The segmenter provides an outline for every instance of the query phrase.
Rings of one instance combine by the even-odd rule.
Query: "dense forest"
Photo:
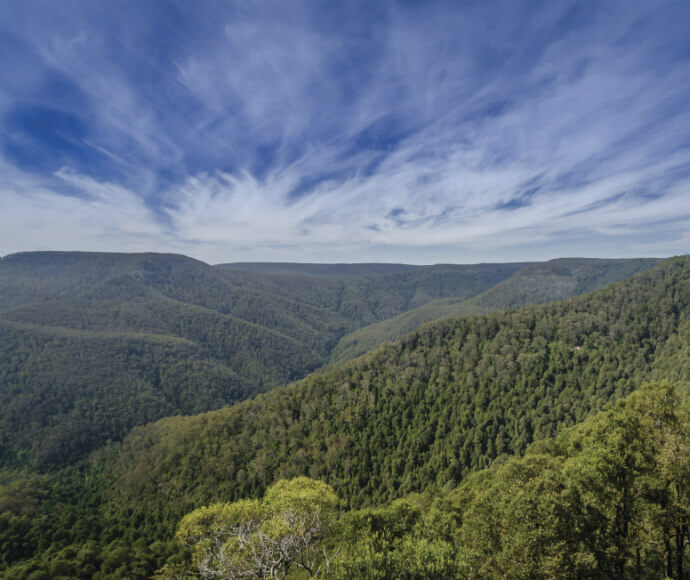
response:
[[[332,559],[332,572],[347,577],[633,577],[683,576],[688,506],[682,461],[687,425],[675,400],[690,388],[690,258],[669,258],[646,272],[585,296],[519,310],[467,316],[430,324],[363,357],[220,410],[189,417],[170,417],[132,430],[122,443],[105,445],[90,458],[42,475],[21,469],[3,471],[0,492],[0,551],[6,578],[106,577],[147,577],[165,565],[169,571],[187,570],[205,544],[188,533],[185,516],[206,505],[252,500],[258,503],[219,509],[222,514],[257,508],[270,525],[251,529],[269,542],[275,530],[285,529],[275,482],[305,476],[328,484],[347,514],[337,517],[339,556]],[[661,383],[610,407],[647,382],[671,380],[677,387]],[[313,488],[298,478],[295,498]],[[527,546],[544,556],[522,561]],[[213,523],[213,513],[194,524]]]
[[[419,328],[423,323],[456,317],[472,313],[487,313],[493,311],[515,309],[579,295],[599,289],[609,284],[629,277],[659,262],[655,259],[606,260],[598,259],[558,259],[547,262],[528,265],[520,269],[512,276],[481,293],[468,298],[443,298],[435,300],[386,320],[363,327],[341,338],[333,350],[331,357],[331,362],[340,362],[354,358],[375,348],[385,342],[394,340]]]
[[[261,500],[248,499],[198,508],[181,519],[175,536],[184,555],[183,561],[167,564],[158,577],[266,577],[409,578],[686,578],[689,571],[690,513],[690,407],[669,382],[642,386],[638,391],[553,438],[529,445],[524,456],[510,459],[468,476],[453,490],[427,490],[422,494],[411,494],[381,507],[343,511],[332,486],[303,477],[280,481],[269,487]]]
[[[134,427],[163,417],[212,410],[300,378],[328,362],[338,341],[349,332],[440,299],[460,300],[479,295],[518,274],[531,264],[495,264],[419,266],[369,264],[357,265],[276,265],[228,264],[215,267],[179,255],[37,252],[7,256],[0,261],[0,466],[48,469],[75,461],[108,441],[120,440]],[[592,269],[590,261],[570,260],[558,268],[571,268],[570,278],[580,280],[560,294],[551,292],[550,264],[530,281],[553,299],[582,292],[590,285],[620,278],[653,265],[654,260],[603,260]],[[520,305],[533,299],[525,295]]]
[[[302,377],[326,363],[339,337],[358,327],[388,317],[438,296],[472,296],[513,274],[522,264],[462,266],[413,267],[373,277],[317,276],[306,274],[262,274],[210,266],[183,256],[147,254],[138,255],[40,252],[7,256],[0,261],[0,462],[4,466],[32,465],[42,468],[69,463],[109,440],[120,440],[132,427],[171,415],[196,413],[217,408]]]

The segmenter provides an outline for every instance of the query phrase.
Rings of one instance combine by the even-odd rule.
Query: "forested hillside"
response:
[[[528,446],[524,457],[510,459],[467,477],[453,490],[428,490],[399,499],[386,506],[341,512],[337,496],[329,485],[303,477],[282,480],[269,487],[261,501],[249,499],[199,508],[181,519],[176,535],[183,560],[165,565],[164,578],[248,574],[260,577],[265,569],[276,569],[278,577],[391,578],[686,578],[690,561],[690,408],[670,382],[643,385],[640,390],[553,438]]]
[[[171,418],[135,430],[125,441],[115,469],[121,476],[117,490],[124,505],[149,497],[148,505],[181,505],[190,495],[208,501],[218,496],[231,499],[253,495],[276,478],[303,474],[326,479],[354,506],[386,501],[433,484],[442,486],[460,480],[469,469],[484,468],[499,455],[520,453],[531,441],[552,436],[562,427],[574,424],[610,400],[625,395],[647,379],[668,377],[684,385],[689,381],[687,363],[676,369],[671,364],[690,336],[690,260],[686,257],[667,261],[647,272],[581,298],[509,312],[470,316],[432,324],[362,358],[251,400],[208,414],[185,418]]]
[[[422,270],[426,267],[403,264],[383,263],[336,263],[332,264],[322,263],[261,262],[260,262],[234,262],[217,265],[222,269],[270,274],[276,274],[297,273],[340,278],[355,277],[411,272],[415,270]]]
[[[301,378],[327,361],[331,350],[341,336],[362,325],[381,320],[440,296],[473,296],[513,274],[522,264],[416,267],[385,269],[381,275],[368,277],[326,278],[303,273],[263,274],[214,267],[183,256],[152,254],[108,254],[40,252],[7,256],[0,263],[0,465],[59,465],[77,459],[107,440],[118,440],[134,426],[172,415],[196,413],[238,401],[282,383]]]
[[[515,309],[570,297],[593,291],[647,269],[658,263],[657,259],[606,260],[598,259],[558,259],[526,266],[507,279],[477,295],[466,299],[450,298],[435,300],[394,317],[359,329],[343,337],[334,348],[331,357],[331,362],[340,362],[354,358],[377,347],[384,342],[392,341],[416,329],[426,322],[456,317],[472,313],[485,313],[501,310]]]
[[[170,543],[177,522],[186,513],[208,503],[259,497],[277,479],[305,475],[328,482],[351,509],[377,505],[426,489],[453,489],[472,472],[524,452],[531,443],[554,436],[649,380],[670,379],[684,392],[690,385],[690,257],[669,259],[646,272],[586,296],[515,311],[471,316],[430,324],[394,343],[356,360],[219,411],[188,417],[172,417],[134,429],[121,445],[106,447],[88,462],[45,477],[5,472],[6,485],[0,490],[3,510],[1,543],[9,577],[23,578],[34,571],[83,559],[107,574],[139,578],[149,574],[170,554],[174,559],[184,555]]]
[[[183,256],[155,254],[99,254],[72,252],[38,252],[6,256],[0,264],[0,465],[43,467],[67,464],[109,440],[120,440],[131,428],[167,416],[212,410],[302,377],[328,362],[339,339],[354,330],[445,299],[462,302],[504,284],[525,270],[530,290],[515,297],[512,304],[556,298],[584,291],[590,285],[618,278],[652,264],[651,260],[603,260],[594,268],[587,262],[568,263],[570,276],[554,277],[552,263],[539,269],[529,263],[419,266],[376,264],[233,264],[214,267]],[[339,350],[339,357],[359,354],[361,346],[354,352]],[[378,338],[365,344],[376,347]],[[557,278],[560,293],[553,290]]]

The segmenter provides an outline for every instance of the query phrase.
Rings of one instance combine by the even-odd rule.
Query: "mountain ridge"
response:
[[[501,348],[515,340],[524,341],[530,325],[536,325],[530,347],[515,351],[515,361],[501,370],[497,367],[489,372],[509,389],[511,384],[527,385],[538,368],[547,382],[534,384],[537,389],[527,395],[543,406],[546,402],[545,395],[552,390],[552,405],[558,400],[560,391],[566,384],[576,397],[582,411],[562,409],[563,419],[549,419],[572,424],[608,400],[627,394],[644,379],[655,378],[662,362],[654,362],[654,356],[677,332],[690,333],[690,258],[684,257],[666,261],[649,271],[589,295],[511,312],[472,316],[430,324],[393,344],[385,346],[363,357],[248,401],[194,418],[164,419],[154,426],[137,428],[124,444],[125,453],[116,470],[126,469],[126,465],[156,465],[155,472],[163,474],[167,471],[165,456],[152,449],[153,441],[197,440],[191,448],[202,454],[189,465],[203,464],[219,471],[214,481],[227,483],[213,492],[232,499],[251,495],[252,485],[261,485],[262,477],[288,477],[301,473],[305,465],[318,464],[318,470],[307,470],[310,476],[324,477],[339,486],[344,495],[355,499],[355,505],[364,497],[387,501],[397,496],[387,494],[417,491],[403,472],[384,486],[376,470],[372,474],[381,495],[372,495],[377,488],[368,488],[362,474],[373,469],[391,470],[393,457],[402,450],[429,452],[428,444],[405,440],[391,430],[407,413],[424,414],[423,408],[418,408],[427,393],[435,393],[428,381],[447,384],[456,371],[439,366],[431,376],[422,361],[436,349],[435,358],[443,360],[445,349],[461,349],[463,359],[481,361],[483,356],[496,362],[502,360]],[[356,426],[363,430],[375,425],[388,432],[388,451],[377,460],[366,458],[366,453],[358,456],[360,476],[346,475],[340,471],[335,481],[328,468],[346,463],[347,453],[334,463],[315,451],[307,451],[312,443],[301,443],[316,436],[322,443],[312,442],[319,450],[330,432],[321,430],[321,421],[335,429],[345,428],[351,443],[327,447],[343,451],[362,438]],[[185,421],[195,428],[219,429],[225,441],[231,441],[233,431],[246,446],[248,433],[265,430],[254,442],[259,446],[243,457],[254,458],[245,463],[227,447],[218,449],[218,441],[210,446],[222,461],[204,455],[201,435],[192,436],[182,428]],[[455,333],[476,332],[496,340],[496,346],[484,356],[465,339],[456,343]],[[414,394],[422,398],[410,408],[390,415],[382,412],[386,402]],[[349,413],[347,400],[364,405],[371,423],[343,415],[337,421],[334,413]],[[147,432],[154,437],[146,443],[146,461],[132,459],[126,450],[137,445],[137,438],[148,439]],[[281,451],[284,463],[270,461],[268,449],[275,443],[278,449],[287,443],[298,446],[290,451],[290,458]],[[547,419],[533,427],[537,438],[551,436],[556,432]],[[514,454],[533,440],[526,432],[515,439],[510,450]],[[133,492],[135,498],[143,491],[123,474],[121,491]],[[650,314],[647,303],[652,297],[663,306],[663,313]],[[490,404],[491,380],[482,384],[488,389],[476,408]],[[437,428],[427,424],[429,442],[447,433],[442,427],[433,437]],[[458,406],[447,402],[424,404],[448,412]],[[480,468],[487,466],[477,456],[473,461],[463,460],[457,464]],[[157,480],[157,476],[150,472],[140,482],[146,489]],[[268,434],[281,424],[286,436],[267,439]],[[416,473],[425,465],[433,465],[420,457],[411,464]],[[564,373],[576,382],[560,384],[553,373]],[[305,425],[297,431],[289,417],[303,416]],[[272,409],[270,419],[260,417],[276,405],[287,415],[281,417]],[[259,465],[267,460],[274,475],[263,475]],[[517,382],[509,377],[522,368],[528,374]],[[185,484],[176,482],[176,490],[195,489],[189,479]],[[651,332],[660,341],[658,346],[649,339],[637,340]],[[358,497],[353,491],[361,485],[370,493]],[[305,452],[310,459],[300,468],[300,454]],[[474,374],[468,370],[459,384],[465,384]],[[459,423],[449,418],[443,422],[448,428]],[[457,439],[460,448],[466,447],[467,437]],[[644,365],[644,376],[635,370],[635,365]],[[680,293],[675,304],[670,298],[678,289]],[[588,380],[593,380],[586,393],[582,390]],[[690,376],[683,375],[683,385],[689,384]],[[502,453],[499,445],[493,453]],[[213,418],[219,423],[211,428]],[[240,468],[247,473],[238,476]]]
[[[660,261],[654,258],[625,259],[611,261],[604,259],[578,258],[560,258],[545,262],[527,265],[505,280],[477,295],[464,299],[448,298],[436,300],[383,321],[356,330],[340,339],[332,352],[330,362],[335,363],[350,359],[365,353],[383,342],[391,342],[427,322],[469,314],[511,309],[561,299],[595,290],[607,284],[627,277],[654,265]],[[593,271],[596,266],[620,267],[615,275],[608,273],[597,276]],[[572,269],[580,269],[579,273],[573,274]]]

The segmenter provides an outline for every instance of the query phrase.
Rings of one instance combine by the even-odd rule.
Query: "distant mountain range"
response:
[[[258,262],[219,263],[218,267],[230,270],[243,271],[271,274],[280,274],[295,273],[337,277],[341,278],[371,276],[409,272],[426,268],[426,266],[418,266],[402,264],[382,263],[337,263],[333,264],[319,263]]]

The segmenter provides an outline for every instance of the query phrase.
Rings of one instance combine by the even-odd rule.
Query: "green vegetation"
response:
[[[309,377],[298,383],[212,413],[185,418],[169,418],[131,432],[116,463],[118,501],[133,508],[145,496],[148,506],[183,506],[188,502],[251,497],[261,493],[274,479],[305,474],[327,480],[354,507],[389,501],[432,484],[443,486],[461,480],[468,471],[484,467],[501,455],[521,453],[531,441],[553,436],[561,427],[573,425],[611,400],[626,395],[644,381],[659,376],[687,382],[686,368],[670,368],[681,361],[674,357],[690,335],[690,270],[688,257],[667,261],[643,274],[584,297],[516,311],[472,316],[431,324],[397,342],[350,363]],[[166,495],[155,492],[162,487]]]
[[[668,259],[645,273],[585,296],[516,311],[471,316],[429,324],[401,340],[354,361],[217,411],[190,417],[171,417],[134,429],[121,444],[108,445],[88,460],[48,475],[6,471],[0,493],[0,553],[7,578],[55,578],[60,566],[72,577],[144,577],[165,564],[183,566],[189,553],[174,546],[174,533],[182,516],[206,505],[258,499],[277,481],[305,475],[328,484],[353,512],[337,520],[344,526],[333,570],[345,576],[371,569],[371,577],[391,577],[406,569],[411,576],[549,576],[556,566],[590,577],[640,574],[655,578],[684,547],[682,483],[684,438],[672,426],[686,421],[680,413],[674,420],[663,401],[681,413],[667,384],[645,390],[594,419],[588,417],[649,381],[670,379],[684,392],[690,385],[690,257]],[[535,562],[522,561],[525,546],[536,546],[544,556]],[[572,519],[550,520],[550,507]],[[93,575],[80,572],[88,557]],[[562,431],[586,419],[563,436]],[[472,473],[495,464],[488,472]],[[562,555],[572,551],[572,562]]]
[[[264,501],[247,500],[201,508],[182,518],[176,537],[190,554],[185,563],[165,568],[162,577],[303,577],[315,575],[351,578],[685,578],[689,567],[690,519],[690,416],[687,401],[681,406],[678,393],[669,382],[663,382],[642,389],[576,426],[528,447],[525,456],[471,475],[453,491],[408,496],[385,506],[337,514],[338,500],[329,485],[302,477],[277,483],[268,489]]]
[[[510,310],[567,298],[596,290],[645,270],[659,262],[655,259],[607,260],[595,259],[558,259],[547,262],[529,265],[517,271],[514,275],[479,294],[466,299],[452,298],[438,299],[394,317],[359,329],[341,338],[331,354],[331,362],[342,362],[359,356],[386,342],[393,341],[419,328],[423,323],[466,315],[472,313],[486,313],[501,310]]]
[[[331,562],[337,554],[337,549],[327,550],[326,543],[332,536],[340,502],[330,486],[304,477],[288,480],[279,481],[268,489],[263,500],[241,500],[232,504],[218,504],[198,509],[184,517],[179,526],[176,537],[182,547],[188,549],[190,556],[186,565],[173,564],[165,567],[161,575],[165,577],[195,575],[212,578],[220,576],[226,578],[269,577],[283,578],[292,569],[303,571],[311,578],[329,574]]]
[[[426,267],[403,264],[385,263],[337,263],[333,264],[323,263],[298,263],[276,262],[236,262],[220,264],[217,266],[225,269],[270,274],[278,274],[297,273],[340,278],[373,276],[411,272],[415,270],[422,270]]]
[[[184,256],[148,254],[104,254],[41,252],[7,256],[0,263],[0,466],[44,469],[72,462],[110,440],[119,440],[134,427],[166,416],[198,413],[244,399],[282,383],[298,379],[326,363],[331,350],[341,336],[357,327],[388,317],[438,296],[472,296],[511,275],[520,264],[463,266],[414,267],[370,277],[315,276],[303,273],[263,274],[212,267]]]
[[[134,427],[165,417],[213,410],[302,377],[327,363],[340,338],[351,331],[441,299],[464,300],[497,286],[517,272],[528,271],[530,288],[553,287],[551,265],[543,271],[524,264],[441,265],[428,267],[374,264],[354,265],[244,264],[213,267],[183,256],[159,254],[107,254],[38,252],[7,256],[0,263],[0,466],[43,470],[72,463],[108,441],[119,441]],[[577,271],[578,286],[569,287],[568,294],[651,265],[652,260],[604,261],[592,265],[566,263]],[[557,293],[544,289],[543,296],[560,297]]]

